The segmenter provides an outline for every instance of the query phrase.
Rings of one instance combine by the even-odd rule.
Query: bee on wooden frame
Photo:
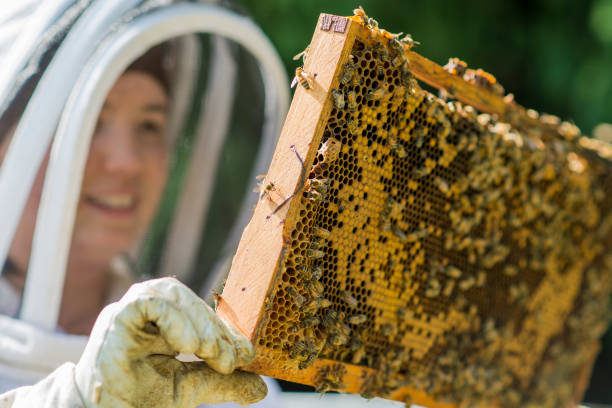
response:
[[[255,187],[253,191],[259,193],[259,198],[260,200],[264,200],[274,188],[275,186],[273,182],[265,183],[265,179],[266,175],[262,173],[262,175],[255,176],[258,181],[258,183],[256,187]]]
[[[303,67],[298,67],[295,71],[295,76],[291,84],[291,88],[295,87],[298,83],[306,89],[308,90],[314,88],[314,79],[312,75],[304,71]]]
[[[332,98],[333,96],[334,105],[337,109],[342,110],[345,106],[345,100],[344,95],[343,93],[339,91],[334,89],[333,91],[332,89]]]
[[[300,59],[301,57],[304,64],[306,60],[307,59],[310,47],[310,45],[308,45],[304,50],[293,57],[293,59],[294,61]]]

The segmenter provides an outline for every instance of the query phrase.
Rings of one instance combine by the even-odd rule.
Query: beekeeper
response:
[[[174,132],[186,115],[185,95],[195,87],[195,78],[186,79],[184,74],[198,70],[181,66],[191,55],[186,44],[170,35],[180,29],[168,29],[170,38],[154,38],[145,53],[132,50],[127,39],[125,49],[139,56],[126,63],[127,51],[115,58],[127,68],[118,73],[101,100],[82,170],[62,276],[61,299],[49,306],[58,310],[54,326],[36,323],[44,320],[45,308],[28,308],[28,295],[47,290],[33,280],[37,252],[43,244],[35,239],[44,216],[43,203],[46,198],[51,169],[57,160],[56,146],[40,149],[40,162],[32,164],[32,182],[13,227],[6,223],[12,238],[0,256],[3,261],[0,279],[0,394],[0,407],[62,406],[113,407],[148,406],[183,407],[231,402],[246,406],[266,397],[267,386],[259,376],[237,370],[254,359],[253,347],[242,334],[216,317],[214,311],[184,284],[173,278],[159,278],[135,284],[126,267],[116,268],[117,260],[138,246],[155,215],[167,181]],[[148,1],[115,2],[58,0],[45,3],[45,10],[37,1],[6,4],[0,17],[0,53],[4,61],[24,63],[10,85],[0,89],[0,127],[0,193],[9,187],[20,152],[19,141],[33,133],[23,131],[30,126],[37,96],[55,85],[52,74],[61,71],[61,62],[77,30],[94,31],[88,20],[106,16],[116,24],[99,36],[97,43],[112,49],[112,38],[129,39],[138,44],[138,32],[128,37],[130,24],[158,33],[169,18],[200,27],[202,23],[189,20],[194,14],[218,12],[194,2]],[[25,58],[20,37],[34,20],[42,27]],[[69,108],[72,94],[55,95],[59,113]],[[91,62],[98,55],[89,50],[82,62],[83,70],[101,65]],[[62,129],[65,113],[53,124]],[[277,403],[273,395],[265,400],[270,407]],[[66,65],[66,76],[70,82],[72,65]],[[39,142],[49,147],[49,140],[41,138]],[[14,200],[20,201],[20,193],[16,190]],[[37,154],[29,152],[34,163]],[[24,170],[24,184],[29,178]]]

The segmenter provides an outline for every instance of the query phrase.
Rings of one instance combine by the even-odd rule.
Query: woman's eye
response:
[[[162,126],[155,122],[149,121],[144,121],[146,122],[141,122],[139,125],[139,129],[142,131],[149,133],[161,134],[163,129],[162,130]]]

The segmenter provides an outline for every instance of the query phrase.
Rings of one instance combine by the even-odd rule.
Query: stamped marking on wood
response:
[[[334,24],[334,32],[343,33],[346,31],[347,21],[348,21],[346,17],[335,16],[324,14],[321,21],[321,30],[325,31],[329,31]]]

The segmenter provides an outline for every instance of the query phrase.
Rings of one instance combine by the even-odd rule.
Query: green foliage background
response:
[[[514,93],[516,100],[524,106],[553,114],[576,123],[585,134],[590,134],[596,125],[603,122],[612,123],[612,0],[553,0],[485,1],[473,0],[451,1],[438,0],[418,1],[387,0],[337,1],[312,0],[304,1],[280,0],[242,0],[242,4],[278,49],[289,73],[299,64],[291,59],[310,42],[320,12],[349,16],[359,4],[388,31],[409,33],[422,44],[415,50],[443,66],[450,56],[462,58],[471,68],[481,68],[494,74],[507,91]],[[586,401],[612,404],[612,329],[604,337],[604,348],[598,360]]]
[[[440,64],[445,64],[449,57],[459,57],[467,62],[470,67],[479,67],[494,74],[507,91],[514,93],[518,101],[524,106],[572,120],[586,133],[590,133],[595,125],[601,122],[612,122],[612,0],[576,1],[569,0],[501,1],[468,0],[458,1],[430,0],[426,1],[378,0],[362,0],[361,4],[369,15],[377,20],[381,27],[391,32],[408,32],[421,44],[416,51]],[[348,16],[361,3],[357,1],[337,0],[332,2],[320,0],[299,1],[283,0],[243,0],[242,3],[275,45],[287,65],[288,72],[292,72],[297,64],[290,58],[305,47],[310,41],[319,13],[323,12]]]

